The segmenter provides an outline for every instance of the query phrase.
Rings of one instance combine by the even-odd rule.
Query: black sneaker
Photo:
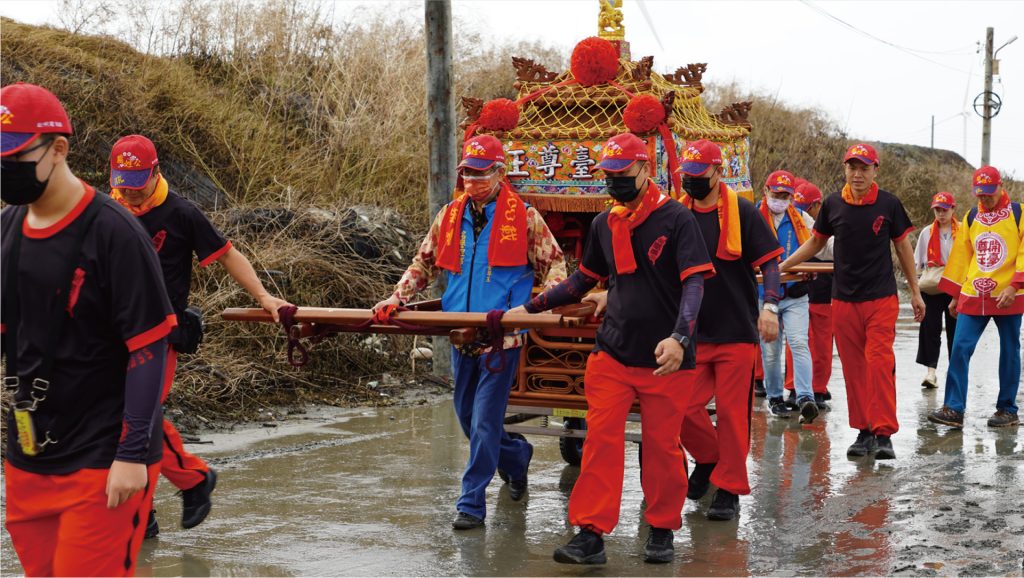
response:
[[[789,390],[785,402],[788,407],[795,411],[799,409],[800,405],[797,399],[797,395],[795,390]]]
[[[674,560],[673,532],[667,529],[651,528],[644,550],[645,562],[650,563],[670,563]]]
[[[875,454],[875,459],[895,459],[896,455],[891,441],[890,436],[882,436],[880,435],[875,437],[877,445],[877,448]]]
[[[722,489],[717,489],[714,499],[707,513],[708,520],[725,521],[734,519],[739,511],[739,496]]]
[[[792,412],[791,408],[785,403],[781,397],[777,398],[770,398],[768,401],[770,415],[780,418],[788,418],[791,416]]]
[[[869,430],[860,430],[856,441],[848,448],[847,455],[850,457],[862,457],[874,453],[877,448],[877,441],[873,433]]]
[[[800,423],[804,424],[808,424],[812,423],[819,413],[817,404],[813,398],[809,397],[804,397],[797,400],[800,407]]]
[[[484,520],[470,514],[460,511],[454,519],[452,523],[453,530],[468,530],[480,527],[484,525]]]
[[[217,484],[217,472],[211,467],[208,472],[204,474],[204,480],[192,488],[181,492],[183,501],[182,528],[187,529],[195,527],[204,521],[212,508],[211,495]]]
[[[823,395],[823,399],[826,401],[831,401],[832,399],[832,395],[826,388],[826,390]]]
[[[534,451],[533,445],[529,445],[529,452],[522,480],[511,480],[508,482],[509,486],[509,496],[514,501],[518,501],[522,499],[527,490],[528,474],[529,467]]]
[[[759,380],[755,380],[754,389],[754,396],[763,398],[767,396],[766,388],[765,388],[763,380],[757,379]]]
[[[694,468],[688,479],[688,488],[686,498],[692,500],[699,500],[707,493],[710,483],[710,477],[717,463],[704,464],[698,463]]]
[[[827,404],[825,396],[827,394],[821,393],[815,393],[814,396],[815,402],[819,410],[824,411],[828,411],[832,408]]]
[[[603,564],[607,562],[603,540],[601,536],[587,529],[581,529],[579,533],[567,544],[555,550],[553,557],[556,562],[568,564]]]
[[[144,539],[148,539],[155,538],[159,533],[159,527],[157,519],[155,517],[155,509],[149,513],[147,524],[144,535]]]
[[[930,413],[926,418],[931,422],[956,428],[962,428],[964,416],[963,412],[956,411],[944,405],[939,409]]]

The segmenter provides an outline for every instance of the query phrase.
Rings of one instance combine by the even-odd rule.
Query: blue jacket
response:
[[[495,309],[506,310],[527,303],[530,299],[535,275],[531,264],[509,267],[490,267],[488,260],[488,249],[496,202],[492,201],[483,208],[488,221],[478,238],[474,235],[471,207],[467,207],[462,216],[460,245],[461,273],[447,272],[447,285],[442,298],[442,310],[450,312],[487,312]]]
[[[784,250],[779,259],[784,260],[793,254],[801,246],[787,210],[783,215],[781,222],[776,229],[778,241]],[[798,282],[782,283],[782,298],[786,297],[789,289]],[[758,284],[759,299],[764,300],[764,292],[763,285]],[[797,209],[797,212],[803,217],[804,211]]]

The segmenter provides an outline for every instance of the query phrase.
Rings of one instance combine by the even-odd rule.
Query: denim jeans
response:
[[[784,370],[785,356],[783,350],[784,340],[792,351],[794,383],[798,398],[813,398],[811,358],[808,343],[809,301],[807,295],[795,298],[784,298],[779,303],[779,336],[772,342],[761,341],[762,360],[764,369],[764,382],[768,399],[783,397],[784,391]]]
[[[518,369],[520,348],[504,349],[504,369],[494,374],[486,368],[486,354],[477,357],[464,355],[452,348],[452,365],[455,383],[453,400],[454,408],[462,430],[470,442],[469,459],[462,477],[462,493],[456,504],[457,510],[483,519],[486,515],[486,490],[498,468],[502,469],[514,480],[524,479],[530,455],[530,444],[523,440],[511,438],[504,428],[504,419],[510,391]]]
[[[1015,402],[1021,378],[1020,334],[1022,318],[1022,314],[985,316],[959,314],[957,321],[946,382],[944,404],[959,413],[965,410],[968,385],[968,372],[970,361],[979,340],[990,319],[995,321],[1000,341],[1000,353],[998,365],[999,387],[996,409],[1015,414],[1019,411]]]

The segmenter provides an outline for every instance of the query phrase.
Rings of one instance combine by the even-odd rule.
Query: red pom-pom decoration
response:
[[[642,94],[631,98],[623,112],[623,120],[628,129],[633,133],[646,133],[655,130],[667,117],[662,103],[655,97],[649,94]]]
[[[570,69],[576,81],[583,86],[592,86],[606,83],[614,79],[617,73],[619,65],[619,53],[613,44],[607,40],[597,37],[590,37],[583,40],[576,45],[571,56]]]
[[[519,119],[520,113],[518,105],[514,102],[505,98],[500,98],[489,101],[483,105],[478,120],[479,123],[484,129],[492,131],[508,131],[514,129],[517,125]]]

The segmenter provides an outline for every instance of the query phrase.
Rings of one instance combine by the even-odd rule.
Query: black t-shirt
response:
[[[753,203],[743,198],[738,198],[742,248],[741,258],[734,260],[723,260],[716,256],[721,230],[717,207],[704,211],[695,207],[693,211],[716,272],[715,276],[705,282],[704,298],[702,302],[697,325],[697,341],[711,343],[756,343],[760,340],[757,332],[758,306],[758,292],[754,268],[771,259],[776,258],[783,252],[779,242]]]
[[[169,191],[166,200],[161,204],[138,216],[149,235],[159,258],[170,301],[176,312],[182,312],[187,308],[193,270],[192,261],[194,252],[203,267],[208,266],[228,251],[232,246],[194,203]]]
[[[658,367],[654,354],[657,344],[675,331],[682,291],[682,280],[693,274],[712,275],[713,269],[691,212],[679,203],[670,200],[650,214],[632,233],[632,246],[637,269],[634,273],[620,276],[616,273],[611,232],[608,225],[608,211],[601,213],[593,220],[581,263],[581,270],[592,276],[608,280],[609,291],[607,309],[597,334],[595,351],[604,351],[624,365],[634,367]],[[694,368],[693,356],[688,354],[682,368]]]
[[[824,201],[814,227],[814,233],[819,236],[835,236],[834,247],[834,276],[832,298],[848,302],[866,302],[898,294],[892,266],[891,243],[901,240],[915,228],[898,198],[889,192],[879,189],[874,204],[853,205],[846,202],[840,193],[831,194]]]
[[[87,185],[87,194],[65,219],[46,229],[29,229],[16,221],[20,207],[6,207],[1,214],[3,275],[7,276],[13,234],[19,226],[23,232],[17,273],[20,310],[18,333],[18,374],[26,391],[42,361],[42,351],[49,338],[59,277],[65,277],[69,259],[79,262],[70,289],[61,291],[68,299],[60,304],[69,315],[56,342],[50,387],[32,415],[38,440],[43,441],[48,430],[56,445],[48,445],[36,456],[24,456],[18,442],[13,410],[8,414],[7,458],[18,468],[39,474],[66,474],[85,468],[109,468],[116,454],[122,430],[129,351],[138,349],[166,337],[176,322],[163,284],[159,263],[147,236],[135,218],[113,201],[106,199],[80,246],[74,246],[82,220],[78,218],[96,193]],[[162,457],[161,429],[162,415],[157,408],[146,464],[158,463]]]

